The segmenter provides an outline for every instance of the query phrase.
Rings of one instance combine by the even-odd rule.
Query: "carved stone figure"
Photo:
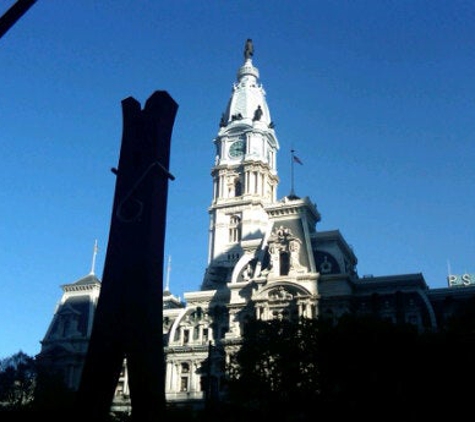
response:
[[[253,39],[247,39],[245,45],[244,56],[246,60],[250,59],[253,55],[254,51],[252,40]]]
[[[258,106],[254,113],[253,120],[254,121],[259,121],[261,118],[263,114],[262,108],[259,104]]]

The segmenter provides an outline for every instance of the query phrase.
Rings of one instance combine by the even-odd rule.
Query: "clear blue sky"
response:
[[[179,105],[173,133],[170,170],[177,179],[169,184],[165,261],[171,256],[170,288],[177,295],[199,289],[207,262],[208,214],[212,193],[213,138],[217,135],[219,120],[229,98],[238,67],[242,65],[245,38],[254,39],[254,65],[259,69],[281,148],[277,164],[280,176],[279,199],[290,192],[290,150],[292,146],[304,164],[295,168],[295,193],[310,197],[323,216],[317,230],[339,229],[358,257],[358,274],[384,275],[422,273],[431,288],[447,287],[448,261],[453,273],[475,272],[475,2],[454,0],[276,1],[39,0],[0,40],[0,221],[0,359],[21,351],[35,356],[62,294],[61,285],[76,281],[90,272],[94,239],[100,244],[95,273],[101,278],[108,237],[115,178],[109,168],[117,166],[122,132],[121,101],[131,95],[143,104],[155,90],[167,90]],[[2,15],[15,1],[0,0]]]

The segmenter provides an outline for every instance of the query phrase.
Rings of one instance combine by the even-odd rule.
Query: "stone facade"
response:
[[[202,404],[207,397],[220,398],[225,392],[226,364],[239,345],[244,323],[255,318],[263,320],[309,318],[321,317],[336,320],[345,313],[372,314],[394,322],[408,322],[423,330],[437,330],[460,305],[475,294],[475,287],[429,289],[421,273],[376,277],[360,277],[357,272],[357,256],[338,230],[318,231],[319,211],[308,197],[298,197],[294,193],[277,200],[278,176],[276,162],[279,145],[258,70],[252,63],[252,55],[245,54],[244,64],[239,68],[229,101],[220,121],[218,134],[214,140],[216,155],[211,171],[213,185],[209,229],[208,262],[200,291],[185,293],[182,302],[166,288],[163,299],[163,331],[166,359],[166,399],[173,402]],[[77,282],[63,286],[63,295],[42,344],[39,359],[63,371],[69,387],[77,389],[101,282],[91,274]],[[116,391],[115,408],[127,410],[129,406],[126,362]]]

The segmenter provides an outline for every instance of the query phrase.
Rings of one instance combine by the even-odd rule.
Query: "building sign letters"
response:
[[[472,274],[466,273],[462,275],[449,275],[448,278],[448,283],[449,287],[453,287],[468,286],[475,285],[475,274]]]

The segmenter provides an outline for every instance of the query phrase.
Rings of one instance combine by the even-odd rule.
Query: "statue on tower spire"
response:
[[[254,50],[252,39],[248,38],[246,41],[245,45],[244,54],[245,60],[249,60],[253,56]]]

